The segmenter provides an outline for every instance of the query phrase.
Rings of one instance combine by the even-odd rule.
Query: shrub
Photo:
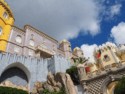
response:
[[[115,87],[114,94],[125,94],[125,77],[123,77],[116,85]]]
[[[4,87],[0,86],[0,94],[28,94],[28,92],[23,90],[18,89],[9,87]]]
[[[66,94],[65,91],[64,87],[63,89],[62,87],[59,92],[54,91],[52,92],[47,89],[45,89],[39,93],[42,94]]]
[[[76,66],[72,66],[71,68],[66,70],[66,74],[67,72],[70,76],[74,84],[76,85],[80,84],[78,73],[77,67]]]

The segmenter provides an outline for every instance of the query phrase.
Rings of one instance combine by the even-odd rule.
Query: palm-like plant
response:
[[[77,66],[78,64],[82,64],[88,61],[89,57],[87,60],[84,56],[84,58],[78,57],[80,58],[72,58],[73,62],[74,60],[74,65]]]

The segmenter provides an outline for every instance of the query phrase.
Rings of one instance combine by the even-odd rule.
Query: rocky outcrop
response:
[[[69,75],[65,73],[58,73],[55,75],[51,74],[53,73],[48,73],[47,80],[47,81],[43,83],[39,82],[36,82],[34,86],[33,92],[31,93],[36,94],[40,94],[40,90],[41,91],[45,89],[50,90],[48,91],[55,92],[53,91],[58,92],[63,88],[65,89],[66,94],[77,94],[76,91],[75,87]]]
[[[76,94],[76,90],[74,85],[69,75],[65,73],[57,73],[55,77],[57,81],[61,82],[61,83],[65,88],[66,93],[69,94]]]
[[[20,89],[26,91],[28,91],[28,86],[18,86],[9,81],[5,81],[1,83],[0,86],[6,87],[10,87]]]

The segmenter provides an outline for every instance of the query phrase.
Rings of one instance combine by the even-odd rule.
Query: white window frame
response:
[[[4,18],[7,19],[8,19],[9,16],[7,12],[4,12],[3,15]]]
[[[15,39],[16,42],[21,44],[22,42],[22,37],[19,35],[17,35]]]
[[[0,35],[2,35],[2,30],[3,32],[1,25],[0,27]]]

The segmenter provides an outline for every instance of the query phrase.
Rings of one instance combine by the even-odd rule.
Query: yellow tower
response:
[[[14,17],[12,12],[9,6],[4,0],[0,0],[0,52],[5,52],[6,50],[7,45],[9,37],[11,32],[10,33],[13,23],[14,25]]]

